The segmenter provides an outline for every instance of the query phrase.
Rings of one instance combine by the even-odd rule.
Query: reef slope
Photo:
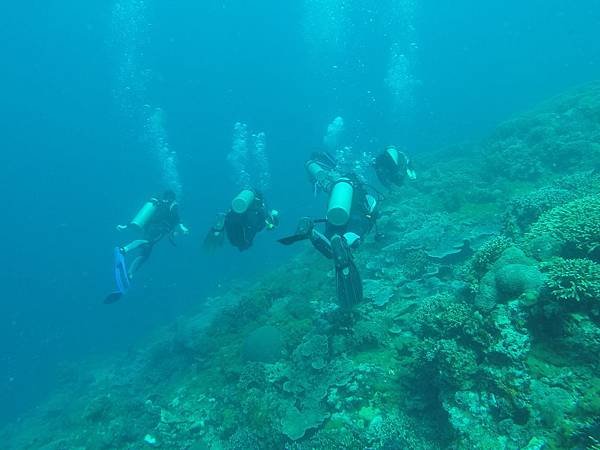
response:
[[[336,308],[331,267],[309,248],[280,269],[247,286],[208,301],[217,311],[210,317],[203,310],[160,331],[143,347],[100,365],[77,366],[66,372],[62,389],[31,413],[1,432],[3,448],[26,449],[297,449],[428,448],[485,449],[600,448],[600,125],[600,84],[590,84],[556,98],[499,126],[487,140],[415,157],[419,179],[386,198],[379,228],[382,238],[365,242],[356,259],[364,279],[366,301],[349,314]]]

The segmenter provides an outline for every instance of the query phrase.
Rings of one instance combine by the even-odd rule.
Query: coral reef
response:
[[[568,257],[597,257],[597,251],[600,246],[600,197],[592,195],[575,200],[564,205],[556,207],[541,215],[538,221],[534,223],[526,237],[533,253],[538,257],[547,258],[554,252],[561,256]]]
[[[571,259],[555,258],[541,264],[542,271],[548,274],[546,284],[549,289],[551,296],[558,300],[569,302],[586,302],[584,301],[596,302],[600,302],[600,264],[594,262],[588,259]]]
[[[583,88],[577,92],[558,97],[543,105],[539,109],[511,120],[500,126],[484,146],[482,156],[486,163],[488,173],[497,176],[503,176],[513,180],[528,181],[541,178],[548,174],[559,174],[577,169],[584,165],[595,167],[600,159],[600,134],[597,118],[600,113],[600,88],[597,83]]]
[[[576,195],[571,191],[565,189],[549,187],[544,187],[534,191],[514,198],[510,201],[504,217],[504,228],[506,233],[512,236],[519,235],[528,230],[529,226],[536,221],[537,221],[541,214],[553,208],[564,204],[575,199]]]
[[[600,177],[595,169],[600,159],[600,85],[591,85],[555,99],[503,125],[485,143],[423,155],[423,168],[416,183],[388,196],[382,206],[377,239],[367,239],[355,257],[364,279],[365,301],[350,311],[338,309],[329,273],[332,265],[308,249],[278,269],[206,301],[198,312],[156,332],[143,346],[103,363],[80,363],[57,392],[30,414],[0,431],[4,449],[138,449],[142,448],[215,449],[465,449],[600,448],[600,223]],[[248,133],[237,126],[240,139]]]
[[[480,277],[486,273],[507,248],[511,246],[512,242],[507,238],[503,236],[495,236],[483,244],[474,255],[472,261],[472,266],[475,276]]]
[[[476,306],[485,310],[491,309],[497,304],[512,299],[520,298],[529,301],[537,298],[543,283],[543,278],[533,259],[529,258],[518,248],[513,246],[506,249],[480,280],[474,301]]]
[[[269,363],[275,362],[280,358],[283,347],[283,342],[281,334],[279,330],[272,326],[265,326],[257,329],[248,335],[244,343],[243,352],[243,356],[246,361],[255,361]]]

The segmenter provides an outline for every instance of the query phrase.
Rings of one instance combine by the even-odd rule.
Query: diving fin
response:
[[[203,249],[208,252],[214,252],[217,248],[221,247],[224,241],[224,230],[218,230],[212,227],[208,232],[203,242]]]
[[[119,292],[113,292],[104,298],[103,304],[110,304],[115,303],[120,300],[123,295],[123,293]]]
[[[278,239],[277,241],[282,244],[287,246],[300,241],[308,239],[309,237],[310,236],[305,233],[301,234],[296,234],[282,238]]]
[[[108,295],[104,300],[103,304],[111,304],[116,302],[130,289],[130,280],[128,274],[124,255],[119,247],[114,248],[114,273],[117,290]]]
[[[336,268],[336,279],[338,300],[341,306],[348,309],[362,302],[363,298],[363,290],[361,277],[354,263],[352,262],[345,268]]]
[[[311,233],[313,229],[315,224],[324,223],[326,222],[326,219],[312,219],[309,217],[303,217],[300,221],[297,227],[295,234],[293,235],[278,239],[278,242],[284,245],[290,245],[297,242],[311,238]]]
[[[278,242],[284,245],[290,245],[296,242],[308,239],[310,236],[311,231],[314,226],[314,221],[308,217],[304,217],[299,221],[295,234],[290,236],[279,239],[278,238]]]
[[[216,223],[210,228],[203,242],[203,247],[205,251],[210,252],[214,252],[217,248],[221,247],[224,241],[225,231],[225,226],[226,214],[222,213],[218,213]]]
[[[350,250],[344,238],[336,234],[331,240],[331,244],[334,257],[336,274],[336,284],[338,299],[341,307],[350,308],[363,301],[363,289],[361,276],[353,261]]]
[[[114,252],[115,264],[114,268],[116,285],[117,285],[117,292],[124,294],[129,290],[130,286],[130,280],[128,272],[126,265],[125,258],[120,248],[116,247]]]

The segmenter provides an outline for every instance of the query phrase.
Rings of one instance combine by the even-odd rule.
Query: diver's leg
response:
[[[303,236],[306,238],[310,237],[310,234],[314,227],[314,221],[309,217],[304,217],[299,221],[295,234],[298,236]]]
[[[144,244],[137,245],[142,248],[141,249],[140,253],[134,260],[128,270],[128,276],[131,280],[135,274],[140,268],[148,259],[152,251],[152,244],[146,240]]]
[[[300,220],[294,235],[288,236],[277,241],[285,245],[290,245],[297,242],[307,239],[313,240],[312,235],[314,229],[314,225],[315,221],[308,217],[305,217]]]
[[[342,236],[336,234],[331,239],[331,246],[336,272],[336,284],[340,305],[348,309],[361,302],[363,298],[363,294],[362,281],[359,273],[353,261],[352,254],[347,242]]]
[[[344,233],[343,237],[347,244],[350,249],[355,250],[358,248],[361,243],[361,237],[357,234],[353,232],[346,232],[348,233]]]
[[[310,232],[310,239],[314,247],[322,254],[329,259],[333,259],[333,254],[332,250],[331,243],[327,237],[323,234],[313,228]]]
[[[125,246],[121,247],[120,249],[123,254],[126,254],[131,252],[132,251],[137,249],[142,246],[149,244],[148,240],[139,239],[131,242]]]

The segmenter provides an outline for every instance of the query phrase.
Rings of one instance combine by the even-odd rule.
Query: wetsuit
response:
[[[267,213],[267,209],[261,197],[255,193],[255,199],[253,203],[244,213],[240,214],[230,210],[226,215],[224,225],[227,236],[230,243],[241,251],[246,250],[251,247],[253,240],[257,233],[263,230],[266,225]]]
[[[163,200],[152,199],[151,201],[158,207],[153,216],[144,228],[144,239],[135,240],[121,249],[123,254],[127,254],[135,250],[139,250],[139,254],[130,265],[129,274],[130,279],[148,259],[152,252],[154,245],[165,237],[170,235],[179,224],[180,220],[177,203]]]
[[[330,240],[336,234],[343,236],[352,233],[361,238],[370,232],[376,222],[377,216],[377,203],[374,197],[368,194],[363,184],[357,181],[355,177],[349,177],[353,182],[354,193],[352,203],[350,216],[348,222],[342,226],[335,226],[328,221],[326,225],[325,234]],[[348,243],[354,248],[353,242]]]
[[[302,232],[307,233],[314,247],[326,257],[334,261],[336,276],[336,286],[338,294],[338,299],[342,307],[349,308],[361,302],[363,297],[362,282],[360,274],[354,263],[351,249],[356,249],[360,244],[361,239],[372,230],[377,218],[377,200],[367,193],[364,184],[360,183],[354,176],[346,177],[352,179],[354,191],[349,221],[344,226],[336,226],[327,221],[324,234],[313,228],[313,221],[301,222]]]

